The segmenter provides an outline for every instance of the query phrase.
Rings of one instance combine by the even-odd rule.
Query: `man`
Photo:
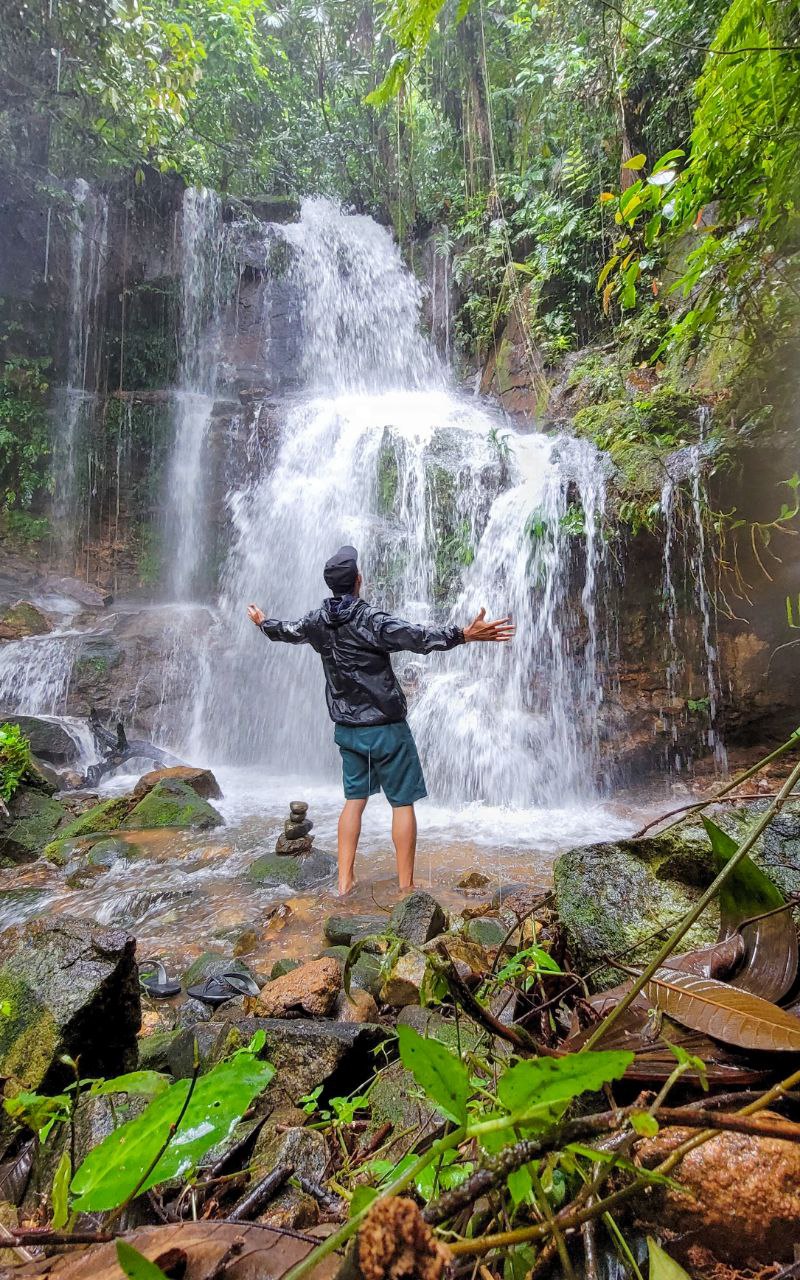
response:
[[[342,757],[345,803],[338,824],[339,896],[350,893],[363,812],[369,797],[382,789],[392,808],[392,837],[396,852],[400,890],[413,889],[417,828],[414,804],[427,794],[416,746],[406,720],[407,702],[391,666],[390,653],[406,650],[424,654],[475,641],[509,642],[515,629],[508,618],[486,623],[484,608],[467,628],[420,626],[379,611],[360,598],[362,582],[355,548],[346,544],[326,563],[323,577],[333,596],[296,623],[268,619],[256,605],[248,606],[249,617],[270,640],[310,645],[321,655],[326,683],[326,697],[329,713],[336,726],[334,736]]]

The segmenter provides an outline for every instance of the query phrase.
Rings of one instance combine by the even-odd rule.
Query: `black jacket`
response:
[[[450,649],[464,642],[463,630],[453,626],[443,627],[422,626],[394,617],[371,606],[359,598],[345,596],[325,600],[321,607],[294,623],[265,619],[260,628],[269,639],[295,644],[309,643],[321,655],[326,681],[326,699],[331,719],[337,723],[355,726],[371,726],[403,721],[407,712],[406,699],[392,668],[389,653],[406,650],[421,653]]]

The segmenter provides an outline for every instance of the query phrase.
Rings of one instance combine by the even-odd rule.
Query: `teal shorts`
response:
[[[347,799],[365,799],[382,789],[391,807],[409,806],[427,795],[424,777],[415,742],[406,721],[384,725],[359,727],[336,724],[334,738],[342,757],[344,794]]]

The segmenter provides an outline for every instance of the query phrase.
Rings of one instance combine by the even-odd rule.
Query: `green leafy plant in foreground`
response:
[[[0,726],[0,800],[6,803],[10,800],[31,768],[30,743],[17,724],[5,723]]]
[[[117,1240],[116,1244],[117,1258],[121,1269],[128,1280],[167,1280],[166,1276],[160,1267],[146,1258],[137,1250],[123,1240]]]

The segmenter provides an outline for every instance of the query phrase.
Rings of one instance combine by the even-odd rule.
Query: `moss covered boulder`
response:
[[[667,935],[713,879],[713,863],[707,838],[701,843],[695,833],[672,833],[647,839],[602,843],[570,850],[558,857],[553,871],[557,913],[566,933],[574,966],[585,975],[594,970],[589,980],[594,990],[601,990],[625,980],[626,974],[613,966],[608,958],[617,956],[627,964],[643,965],[656,954]],[[715,941],[719,924],[718,908],[710,907],[687,934],[684,946],[686,950]]]
[[[67,810],[54,798],[38,787],[20,786],[10,801],[8,807],[8,817],[0,817],[0,866],[10,866],[36,860],[51,840],[57,828],[68,816]]]
[[[185,782],[173,778],[160,780],[130,811],[121,825],[127,828],[140,830],[169,827],[205,830],[222,825],[224,820],[217,810],[206,800],[197,794],[193,788]]]
[[[134,1068],[137,1056],[136,1038],[141,1022],[139,986],[135,958],[135,939],[122,931],[98,928],[86,921],[62,917],[56,921],[37,920],[7,932],[0,937],[0,1000],[5,1007],[0,1023],[0,1074],[9,1080],[12,1088],[49,1091],[69,1082],[70,1070],[60,1061],[61,1055],[80,1056],[83,1076],[111,1076]]]
[[[45,614],[29,601],[20,600],[0,613],[0,639],[14,640],[30,636],[38,636],[48,633],[53,629],[52,624]]]
[[[300,890],[314,887],[323,883],[334,875],[337,868],[336,857],[322,850],[313,849],[310,853],[295,857],[287,855],[267,854],[261,856],[252,863],[247,873],[249,880],[263,887],[276,888],[284,886],[293,890]]]
[[[130,798],[123,796],[109,799],[91,807],[59,830],[57,843],[62,850],[63,842],[115,830],[121,826],[130,809]],[[57,850],[49,847],[44,854],[53,860],[57,860]]]

